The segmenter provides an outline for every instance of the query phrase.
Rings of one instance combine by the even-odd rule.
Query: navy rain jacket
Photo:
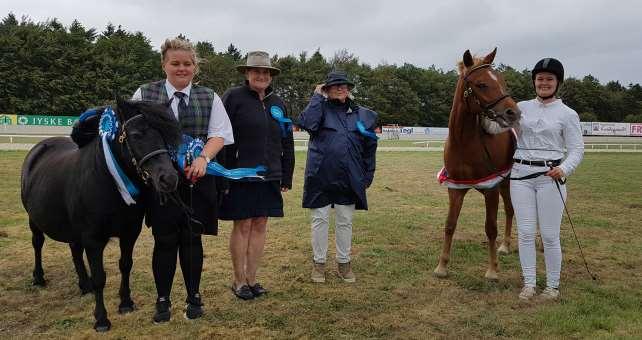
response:
[[[299,126],[310,134],[307,158],[302,207],[307,208],[319,208],[331,204],[355,204],[356,209],[367,210],[366,188],[372,183],[375,169],[377,141],[361,134],[357,127],[357,120],[361,120],[364,124],[366,129],[372,131],[376,125],[376,112],[360,106],[355,105],[349,100],[346,105],[330,102],[322,95],[315,93],[306,108],[299,116]]]

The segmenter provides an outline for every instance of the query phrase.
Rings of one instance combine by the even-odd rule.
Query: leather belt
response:
[[[547,167],[552,166],[557,166],[561,164],[561,159],[556,160],[536,161],[525,160],[521,159],[515,159],[517,158],[513,159],[514,162],[531,166]]]

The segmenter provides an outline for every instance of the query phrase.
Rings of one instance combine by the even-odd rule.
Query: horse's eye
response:
[[[476,85],[479,89],[486,89],[488,86],[484,83],[480,83]]]
[[[145,134],[144,131],[138,130],[133,130],[135,131],[130,131],[129,134],[131,137],[136,139],[143,138],[144,134]]]

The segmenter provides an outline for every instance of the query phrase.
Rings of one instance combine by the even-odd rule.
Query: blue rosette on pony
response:
[[[205,174],[222,177],[233,180],[237,180],[245,178],[255,178],[262,179],[265,177],[259,173],[262,173],[268,170],[264,165],[260,165],[254,168],[243,168],[227,169],[215,161],[211,161],[207,166]],[[187,135],[183,135],[183,140],[176,154],[176,161],[180,169],[184,169],[193,160],[200,155],[204,147],[204,142],[199,139],[195,139]]]

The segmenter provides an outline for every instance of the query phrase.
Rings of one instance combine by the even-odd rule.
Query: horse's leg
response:
[[[512,236],[512,228],[514,213],[510,193],[510,181],[506,178],[500,185],[499,189],[503,202],[505,214],[505,229],[503,241],[498,249],[498,253],[504,255],[510,253],[510,247]]]
[[[134,245],[138,236],[138,232],[134,235],[121,235],[120,240],[120,246],[121,256],[119,262],[119,267],[121,274],[121,283],[119,291],[120,300],[121,300],[118,310],[119,314],[123,314],[133,312],[135,308],[135,304],[131,298],[130,281],[130,275],[133,263],[132,257]]]
[[[434,276],[442,278],[448,276],[447,267],[449,260],[453,237],[456,228],[459,215],[463,204],[463,200],[468,190],[469,189],[448,189],[449,197],[449,210],[447,220],[445,226],[445,235],[442,250],[437,268],[433,272]]]
[[[488,240],[489,258],[489,267],[485,275],[486,279],[494,281],[498,280],[498,266],[496,250],[497,248],[496,240],[497,236],[497,216],[499,200],[499,193],[497,189],[484,190],[483,192],[485,200],[486,215],[485,230]]]
[[[29,224],[32,234],[32,246],[34,250],[34,260],[33,281],[33,285],[40,286],[46,286],[46,281],[44,278],[44,271],[42,265],[42,250],[45,239],[43,232],[36,227],[30,219]]]
[[[72,255],[74,266],[79,279],[78,284],[82,295],[93,292],[92,282],[87,272],[83,258],[83,248],[81,242],[71,242],[69,245]]]
[[[86,251],[91,272],[91,279],[93,284],[95,299],[95,305],[94,316],[96,321],[94,325],[94,329],[99,332],[104,332],[109,330],[111,326],[111,323],[108,318],[104,303],[103,291],[105,286],[106,279],[106,275],[103,264],[103,254],[107,241],[99,239],[94,236],[86,234],[83,234],[83,245]]]

